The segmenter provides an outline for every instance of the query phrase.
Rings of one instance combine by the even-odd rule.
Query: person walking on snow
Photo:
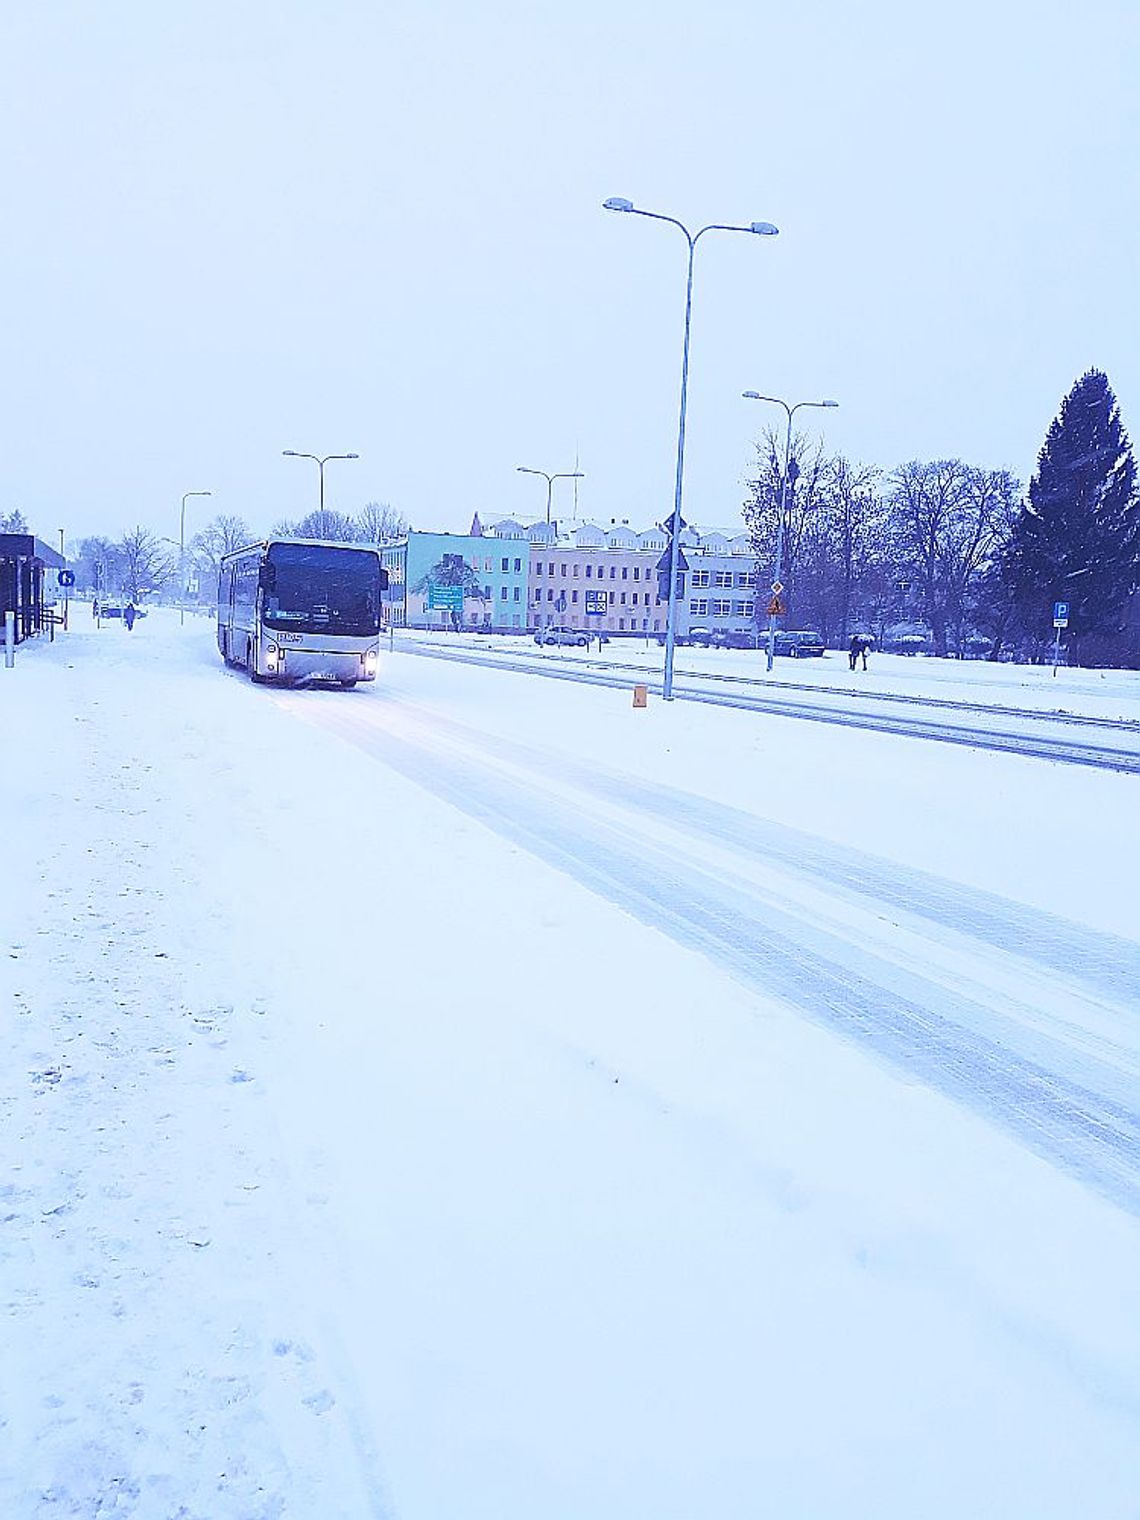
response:
[[[867,654],[870,642],[868,638],[856,634],[851,637],[849,649],[849,663],[851,672],[857,669],[857,660],[861,654],[862,660],[862,667],[865,672],[867,668]]]
[[[137,616],[137,612],[132,602],[129,601],[123,612],[123,618],[128,631],[132,631]]]

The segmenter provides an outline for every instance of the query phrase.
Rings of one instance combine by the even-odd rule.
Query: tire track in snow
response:
[[[697,866],[685,852],[608,823],[543,788],[541,773],[529,785],[504,774],[470,748],[451,754],[430,736],[414,733],[378,704],[353,709],[281,700],[293,710],[361,748],[399,773],[689,949],[696,950],[764,996],[776,996],[885,1061],[911,1079],[923,1082],[1010,1132],[1036,1152],[1132,1213],[1140,1213],[1140,1121],[1114,1093],[1072,1079],[1070,1070],[1011,1050],[1001,1015],[921,976],[906,971],[779,907],[747,881]],[[1105,1067],[1084,1062],[1093,1079]],[[1121,1074],[1108,1069],[1106,1088]]]

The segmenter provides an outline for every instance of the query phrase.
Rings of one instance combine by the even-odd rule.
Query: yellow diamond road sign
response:
[[[784,588],[782,583],[777,580],[772,583],[771,588],[772,594],[778,597]]]

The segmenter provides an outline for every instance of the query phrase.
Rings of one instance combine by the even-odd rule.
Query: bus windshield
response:
[[[368,636],[379,632],[380,578],[378,558],[373,552],[323,545],[273,543],[266,552],[268,568],[263,599],[263,622],[272,629],[314,633],[338,633],[351,636]]]

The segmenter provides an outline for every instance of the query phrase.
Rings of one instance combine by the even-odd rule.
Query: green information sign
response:
[[[459,612],[463,609],[464,597],[463,588],[459,586],[444,586],[432,584],[428,589],[428,609],[448,609]]]

